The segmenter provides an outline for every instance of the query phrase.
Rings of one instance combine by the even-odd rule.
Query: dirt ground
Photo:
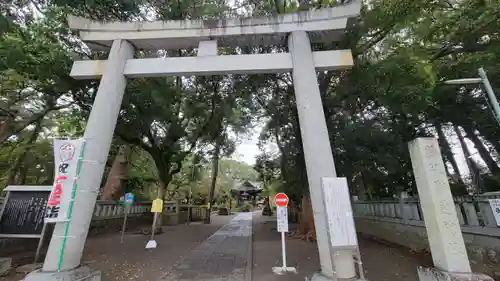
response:
[[[253,229],[254,233],[253,242],[253,267],[252,280],[257,281],[278,281],[282,280],[291,281],[304,281],[306,276],[311,277],[313,273],[319,270],[319,262],[316,244],[298,239],[287,238],[287,265],[296,267],[298,274],[296,275],[291,274],[284,276],[279,276],[274,274],[271,269],[274,266],[281,266],[281,250],[280,235],[276,230],[276,221],[272,218],[266,217],[262,217],[259,213],[255,213]],[[365,277],[369,280],[384,281],[418,281],[416,270],[416,265],[428,265],[430,261],[428,256],[415,256],[405,249],[384,245],[370,240],[360,239],[360,249],[364,266]],[[293,225],[290,225],[290,230],[292,230]]]
[[[232,219],[234,216],[212,216],[212,224],[206,225],[199,223],[164,227],[164,233],[155,237],[159,248],[152,250],[146,250],[145,246],[150,237],[135,231],[129,231],[121,244],[119,234],[105,235],[91,237],[87,243],[83,261],[93,267],[102,270],[104,281],[121,280],[154,281],[167,272],[191,250]],[[253,223],[253,260],[252,281],[303,281],[319,269],[319,264],[317,248],[315,243],[287,237],[287,266],[294,266],[298,271],[298,275],[277,276],[272,271],[272,266],[281,266],[281,250],[280,235],[276,230],[276,218],[262,217],[260,212],[254,212]],[[366,280],[387,281],[418,281],[416,270],[417,265],[430,266],[432,262],[429,255],[417,255],[404,248],[359,238],[360,248]],[[22,253],[14,258],[17,263],[28,263],[32,261],[33,253]],[[13,273],[6,277],[0,278],[1,281],[19,281],[24,277]],[[473,264],[473,271],[491,273],[480,269]],[[293,231],[294,225],[290,224],[290,230]]]
[[[164,232],[154,237],[158,244],[158,248],[146,251],[145,246],[150,237],[142,234],[138,234],[138,231],[131,231],[124,236],[124,243],[120,243],[120,234],[106,235],[90,237],[85,248],[84,259],[85,263],[103,271],[103,281],[122,280],[147,281],[154,281],[167,271],[187,253],[197,245],[205,240],[221,227],[230,221],[233,216],[213,216],[211,225],[205,225],[201,223],[192,223],[188,226],[184,225],[170,226],[163,227]],[[20,281],[24,276],[13,273],[6,277],[0,278],[3,281]],[[15,258],[18,260],[32,260],[33,253],[22,253]]]

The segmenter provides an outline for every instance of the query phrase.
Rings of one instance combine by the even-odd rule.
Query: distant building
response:
[[[247,180],[246,181],[240,182],[235,183],[234,187],[231,190],[231,194],[232,192],[233,196],[237,197],[238,201],[243,200],[255,200],[257,197],[262,191],[261,187],[260,189],[261,183],[259,182],[251,182]]]

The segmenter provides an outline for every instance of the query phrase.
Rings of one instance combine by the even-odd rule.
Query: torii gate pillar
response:
[[[107,61],[76,61],[70,75],[76,79],[101,79],[84,136],[88,140],[74,203],[74,208],[78,210],[72,218],[66,234],[64,224],[56,225],[42,270],[33,272],[26,277],[24,281],[52,281],[101,280],[100,273],[80,264],[81,259],[107,157],[126,85],[126,78],[199,75],[275,73],[292,72],[312,204],[321,265],[321,274],[314,275],[313,280],[351,280],[357,278],[354,266],[353,253],[347,250],[331,251],[320,181],[322,177],[336,177],[335,167],[315,71],[346,69],[352,67],[353,62],[350,50],[342,50],[311,52],[311,43],[331,42],[342,38],[349,19],[358,17],[361,5],[360,1],[354,1],[347,5],[314,11],[283,15],[278,18],[260,18],[211,21],[180,21],[133,23],[101,23],[74,17],[67,19],[71,29],[80,31],[81,38],[93,50],[111,50]],[[289,53],[256,54],[248,55],[216,55],[217,46],[283,45],[288,43]],[[166,50],[198,47],[198,57],[133,59],[134,47],[147,50]],[[61,243],[64,236],[68,241],[64,250]]]
[[[332,251],[327,232],[326,215],[321,188],[321,177],[336,177],[336,171],[320,93],[309,39],[307,33],[303,31],[293,31],[288,38],[288,46],[292,56],[293,66],[292,73],[299,120],[304,154],[317,238],[322,274],[329,278],[320,278],[328,280],[334,276],[341,280],[349,280],[356,276],[353,260],[353,253],[349,251]],[[335,269],[335,275],[332,266],[332,256]]]

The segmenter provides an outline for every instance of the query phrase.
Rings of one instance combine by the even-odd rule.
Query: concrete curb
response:
[[[254,223],[254,219],[255,213],[253,213],[252,216],[251,228],[251,232],[248,239],[247,254],[247,260],[245,272],[245,281],[252,281],[253,260],[253,243]]]

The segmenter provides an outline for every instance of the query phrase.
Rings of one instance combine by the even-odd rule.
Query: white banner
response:
[[[67,221],[70,204],[72,200],[72,193],[77,174],[77,167],[79,160],[80,154],[84,141],[83,139],[78,139],[76,140],[54,140],[54,153],[55,177],[53,187],[48,199],[45,217],[45,222],[51,223]]]

